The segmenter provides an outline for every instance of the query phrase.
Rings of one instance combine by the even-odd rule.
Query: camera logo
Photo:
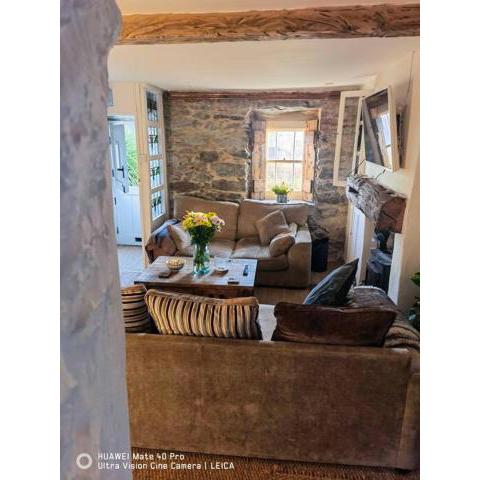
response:
[[[82,453],[77,456],[76,460],[76,464],[80,469],[84,470],[89,469],[92,465],[93,461],[91,456],[87,453]]]

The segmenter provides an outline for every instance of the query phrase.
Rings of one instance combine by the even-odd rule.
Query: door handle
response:
[[[122,168],[117,168],[117,171],[121,171],[124,178],[125,174],[124,167],[120,167]]]

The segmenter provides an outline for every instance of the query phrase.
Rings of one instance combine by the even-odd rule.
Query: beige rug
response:
[[[170,460],[169,457],[165,460],[157,459],[154,463],[158,465],[163,464],[169,465],[166,470],[148,468],[144,470],[133,470],[133,480],[155,480],[159,479],[192,480],[338,480],[419,480],[419,471],[407,472],[401,472],[391,469],[368,467],[358,467],[338,465],[292,462],[247,458],[188,453],[184,453],[184,459]],[[160,457],[164,452],[168,456],[170,452],[141,449],[133,449],[133,453],[149,453]],[[194,464],[200,465],[200,469],[172,469],[171,461],[176,465]],[[230,469],[220,469],[224,466]],[[149,460],[144,462],[150,464]],[[135,461],[139,464],[140,460]]]

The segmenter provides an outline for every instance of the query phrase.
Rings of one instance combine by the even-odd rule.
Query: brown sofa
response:
[[[302,461],[358,465],[382,466],[409,470],[417,468],[419,463],[419,353],[412,348],[350,347],[268,341],[276,324],[272,306],[262,304],[259,319],[265,341],[221,339],[143,334],[127,334],[127,377],[129,401],[131,443],[136,447]],[[398,339],[396,332],[390,340],[394,346]]]
[[[311,236],[307,225],[308,205],[304,202],[284,204],[254,200],[243,200],[238,204],[230,202],[211,201],[189,196],[177,196],[174,201],[174,223],[183,217],[187,211],[216,211],[226,222],[225,228],[215,236],[209,247],[211,255],[228,256],[235,258],[246,258],[258,260],[256,284],[264,286],[276,286],[302,288],[309,286],[311,279]],[[269,246],[261,246],[255,225],[255,221],[276,210],[282,210],[289,224],[294,223],[298,226],[294,243],[285,254],[274,257],[270,255]],[[168,233],[167,224],[153,233],[146,245],[146,250],[151,262],[160,255],[177,255],[192,256],[194,247],[189,247],[183,251],[178,251]]]

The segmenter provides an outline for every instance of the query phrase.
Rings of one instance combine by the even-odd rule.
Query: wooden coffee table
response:
[[[168,269],[166,265],[167,256],[160,256],[135,279],[134,284],[142,284],[149,289],[155,289],[218,298],[228,298],[254,296],[254,288],[257,265],[257,260],[251,259],[235,259],[225,260],[229,270],[225,273],[218,273],[214,271],[213,265],[214,261],[211,262],[211,271],[203,276],[193,275],[193,257],[185,257],[185,266],[178,272],[173,273],[167,278],[158,277],[160,272]],[[227,281],[229,277],[234,277],[239,280],[239,284],[229,284]],[[248,265],[248,275],[243,276],[244,265]]]

